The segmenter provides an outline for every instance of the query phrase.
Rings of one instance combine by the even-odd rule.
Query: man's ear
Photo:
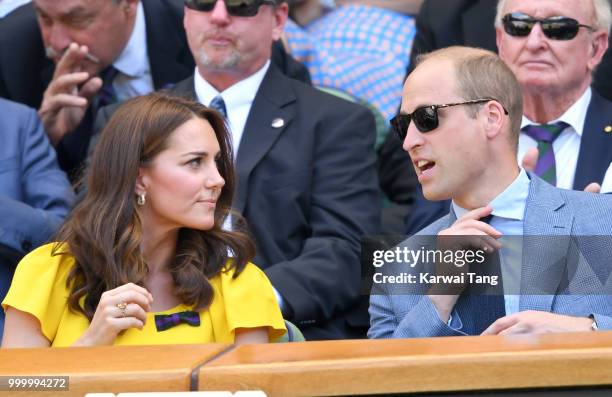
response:
[[[599,65],[605,53],[608,48],[609,42],[609,38],[608,33],[604,30],[599,30],[593,33],[593,38],[591,42],[591,50],[589,56],[590,58],[588,64],[587,62],[588,67],[591,72]]]
[[[282,36],[284,29],[285,24],[287,20],[289,8],[287,3],[283,1],[283,2],[274,7],[273,10],[275,20],[274,21],[275,25],[272,32],[272,37],[273,41],[279,40]]]
[[[501,49],[503,45],[503,41],[502,39],[504,32],[502,27],[501,26],[497,26],[495,27],[496,37],[496,43],[498,50],[498,54],[501,53]]]
[[[120,0],[119,5],[125,13],[125,14],[129,16],[136,15],[136,12],[139,0]]]
[[[492,100],[486,103],[485,103],[481,111],[484,127],[487,137],[490,139],[494,138],[502,132],[505,118],[505,111],[502,105],[496,101]]]

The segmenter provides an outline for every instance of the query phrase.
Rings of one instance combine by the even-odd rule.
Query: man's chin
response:
[[[198,59],[201,65],[206,68],[210,69],[223,70],[232,69],[238,64],[240,59],[238,54],[234,52],[230,53],[225,56],[210,56],[203,51],[202,51]]]
[[[450,193],[443,190],[437,189],[432,186],[426,186],[422,185],[422,189],[424,197],[429,201],[440,201],[449,199],[453,196]]]
[[[558,85],[558,81],[554,77],[549,75],[545,73],[531,73],[521,77],[519,80],[521,87],[526,91],[532,91],[539,92],[545,90],[549,87],[554,87]]]

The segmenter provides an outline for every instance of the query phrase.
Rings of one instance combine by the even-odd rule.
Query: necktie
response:
[[[536,174],[546,181],[553,185],[556,185],[556,167],[555,156],[553,148],[553,143],[563,130],[569,126],[567,123],[562,122],[558,122],[553,124],[537,125],[530,125],[523,127],[522,131],[537,141],[538,147],[539,155],[535,171]]]
[[[495,321],[505,315],[505,301],[503,293],[503,285],[501,269],[500,252],[496,252],[487,255],[484,263],[475,265],[479,269],[470,269],[470,272],[474,272],[480,275],[498,275],[498,286],[494,287],[494,291],[483,291],[486,287],[484,284],[482,287],[472,284],[464,291],[456,303],[455,308],[463,324],[462,331],[470,335],[479,335]],[[490,223],[493,216],[491,215],[480,219],[486,223]]]
[[[227,113],[225,104],[223,99],[220,94],[211,101],[209,107],[217,111],[226,119],[227,119]]]
[[[113,86],[113,82],[115,78],[119,72],[112,64],[101,73],[101,77],[103,80],[103,84],[98,94],[98,108],[117,102],[117,95],[115,90]]]
[[[158,332],[164,331],[170,328],[178,325],[183,323],[195,327],[200,326],[200,317],[198,312],[192,311],[184,311],[182,312],[174,313],[167,315],[159,314],[161,315],[155,315],[155,321],[156,327]]]

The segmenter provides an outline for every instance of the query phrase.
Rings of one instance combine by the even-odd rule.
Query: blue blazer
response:
[[[606,127],[612,127],[612,102],[604,98],[593,89],[592,98],[587,111],[574,180],[573,189],[582,191],[589,184],[593,182],[602,183],[607,169],[612,162],[612,133],[606,131]],[[407,218],[406,229],[407,234],[411,235],[449,212],[450,200],[436,201],[429,201],[423,196],[421,187],[419,184],[416,188],[414,205],[412,211]]]
[[[0,173],[0,244],[23,254],[44,243],[58,227],[69,212],[74,200],[74,194],[66,176],[58,167],[55,151],[50,144],[35,110],[0,98]]]
[[[575,291],[609,290],[611,263],[608,244],[575,247],[577,240],[571,237],[588,236],[612,236],[612,223],[609,216],[612,211],[612,196],[560,189],[552,186],[530,173],[531,183],[525,211],[524,236],[557,236],[553,239],[524,239],[521,273],[521,287],[544,281],[553,291],[561,291],[562,294],[520,295],[519,311],[536,310],[582,317],[594,315],[600,329],[612,329],[612,297],[601,294],[580,294]],[[368,333],[369,338],[398,338],[466,335],[453,329],[440,319],[432,302],[426,295],[408,294],[399,294],[396,286],[376,284],[370,299],[371,328]],[[451,212],[401,244],[419,249],[414,243],[421,236],[434,236],[441,230],[449,227],[457,219]],[[567,264],[570,257],[577,258],[575,272],[568,272]],[[462,315],[475,317],[480,314],[468,311]],[[461,323],[469,323],[473,318],[459,319]]]

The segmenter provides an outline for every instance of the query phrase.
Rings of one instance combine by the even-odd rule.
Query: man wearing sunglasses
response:
[[[377,234],[380,214],[374,151],[375,127],[372,113],[365,108],[329,95],[286,76],[270,61],[272,41],[280,38],[288,13],[288,6],[284,1],[261,0],[186,0],[184,24],[190,48],[197,65],[193,77],[179,83],[170,92],[194,99],[224,114],[232,134],[238,181],[233,207],[246,218],[257,245],[257,255],[254,262],[265,271],[275,289],[284,316],[299,327],[307,339],[334,339],[364,337],[368,326],[367,300],[359,297],[360,267],[359,252],[361,235]],[[104,108],[100,115],[101,124],[109,118],[110,109]]]
[[[491,51],[464,47],[451,47],[428,54],[423,58],[405,83],[400,114],[393,123],[404,138],[403,146],[410,156],[426,198],[433,200],[452,199],[451,212],[399,245],[399,251],[418,252],[428,249],[440,250],[440,245],[427,245],[429,239],[445,247],[449,241],[466,245],[497,256],[505,292],[489,296],[463,292],[473,291],[474,281],[428,283],[420,277],[456,269],[475,272],[479,267],[451,261],[446,267],[427,267],[423,260],[397,259],[378,268],[387,278],[379,277],[372,290],[370,305],[371,323],[368,337],[377,338],[588,331],[598,328],[612,328],[612,301],[600,293],[612,270],[607,259],[609,244],[591,244],[585,249],[580,244],[582,235],[612,235],[612,223],[602,217],[612,211],[612,197],[555,188],[534,174],[519,168],[516,160],[522,111],[521,88],[511,70]],[[416,281],[402,281],[401,274],[411,274]],[[577,285],[585,295],[575,296]],[[441,266],[440,260],[433,260],[435,266]],[[526,290],[535,292],[518,295]]]
[[[612,161],[612,134],[605,129],[612,129],[612,103],[591,89],[592,76],[608,47],[608,37],[612,19],[609,0],[575,1],[544,0],[535,2],[526,0],[501,0],[498,5],[496,21],[497,42],[500,56],[516,75],[522,89],[524,105],[519,158],[531,148],[538,148],[539,156],[535,171],[550,183],[561,188],[582,190],[593,182],[601,184]]]
[[[606,0],[563,1],[551,0],[534,1],[526,0],[499,0],[496,22],[497,45],[500,57],[506,62],[517,76],[523,91],[525,107],[518,156],[519,162],[531,158],[533,148],[539,148],[539,159],[532,160],[535,171],[551,184],[568,189],[597,191],[600,184],[612,182],[612,144],[612,103],[590,88],[593,80],[592,76],[608,47],[610,23],[610,3]],[[412,234],[425,225],[448,212],[449,202],[432,202],[425,200],[421,194],[417,194],[413,211],[408,220],[408,233]],[[610,188],[604,185],[604,192],[609,192]],[[542,126],[551,130],[543,131]]]

